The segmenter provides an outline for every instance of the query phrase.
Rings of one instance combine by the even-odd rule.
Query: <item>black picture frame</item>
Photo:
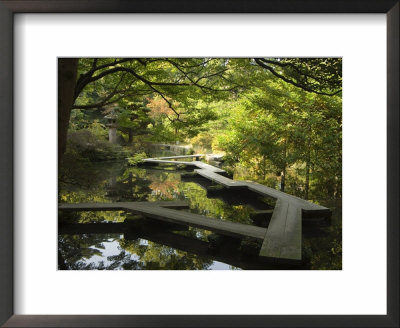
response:
[[[399,327],[399,135],[399,0],[218,0],[189,1],[185,0],[80,0],[37,0],[33,1],[7,0],[0,0],[0,151],[0,206],[1,210],[0,223],[0,323],[6,327],[156,327],[160,326],[183,327],[341,327]],[[208,316],[198,315],[193,316],[181,315],[120,315],[116,316],[60,315],[14,315],[13,306],[14,301],[13,294],[13,174],[13,133],[13,16],[17,13],[123,13],[129,13],[385,13],[387,17],[387,315],[265,315],[239,316],[219,315]]]

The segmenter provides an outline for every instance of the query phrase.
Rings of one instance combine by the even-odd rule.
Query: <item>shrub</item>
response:
[[[146,153],[145,152],[141,152],[141,153],[134,154],[132,157],[128,158],[128,161],[129,165],[135,166],[140,163],[142,162],[142,160],[148,157]]]
[[[77,131],[69,131],[67,143],[66,157],[74,157],[78,160],[87,159],[94,162],[96,161],[100,161],[116,159],[121,159],[125,157],[125,155],[121,146],[112,144],[98,136],[87,130],[81,130]]]

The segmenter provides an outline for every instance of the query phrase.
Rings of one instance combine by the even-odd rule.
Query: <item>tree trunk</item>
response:
[[[309,181],[311,162],[311,149],[312,133],[312,129],[311,125],[309,125],[308,130],[307,150],[306,159],[306,173],[305,192],[305,199],[308,200],[309,196]]]
[[[78,60],[77,58],[60,58],[58,61],[58,162],[61,163],[64,154],[66,150],[67,134],[72,106],[75,100],[74,96],[76,83]]]
[[[286,171],[286,167],[282,170],[281,175],[281,184],[280,191],[284,192],[285,190],[285,179]]]
[[[263,165],[262,163],[263,167],[262,165],[263,175],[263,181],[265,181],[266,175],[266,157],[264,153],[263,158]]]
[[[305,191],[305,199],[308,200],[309,188],[309,184],[310,166],[310,148],[308,151],[306,163],[306,174]]]
[[[133,131],[132,129],[128,129],[128,143],[131,144],[132,144],[133,138]]]
[[[284,192],[285,188],[286,169],[287,164],[286,160],[287,156],[287,140],[285,140],[284,150],[283,153],[283,157],[284,161],[282,170],[281,175],[281,186],[280,191]]]

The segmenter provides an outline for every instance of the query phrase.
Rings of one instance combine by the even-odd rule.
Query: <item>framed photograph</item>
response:
[[[1,217],[0,323],[6,327],[55,326],[87,327],[116,326],[243,326],[288,327],[313,326],[398,327],[398,242],[399,102],[398,89],[399,1],[314,1],[252,1],[186,3],[182,1],[96,1],[81,3],[70,1],[0,1],[1,87]]]

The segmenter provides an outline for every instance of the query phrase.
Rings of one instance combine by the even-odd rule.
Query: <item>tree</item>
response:
[[[235,88],[229,86],[229,75],[225,59],[194,58],[190,59],[156,58],[127,58],[105,59],[92,58],[79,60],[75,59],[66,58],[59,61],[59,159],[60,162],[65,149],[68,125],[72,108],[87,109],[97,108],[116,103],[120,100],[140,95],[150,95],[157,94],[166,102],[176,117],[170,118],[175,122],[185,123],[182,117],[184,113],[175,108],[173,104],[169,99],[174,99],[181,103],[185,103],[188,93],[204,97],[210,97],[219,92],[226,92]],[[87,94],[94,91],[100,96],[95,103]]]
[[[336,95],[328,96],[306,91],[271,75],[267,71],[256,74],[250,86],[231,104],[229,111],[228,125],[219,134],[219,147],[226,152],[228,161],[244,166],[252,171],[264,181],[268,174],[279,175],[281,179],[280,184],[281,191],[285,191],[287,177],[290,173],[292,181],[296,178],[296,185],[302,184],[302,194],[303,198],[309,198],[311,184],[318,185],[318,190],[325,189],[323,194],[331,196],[340,195],[341,177],[341,98]],[[289,190],[296,193],[301,191]]]
[[[59,141],[58,146],[58,158],[60,162],[64,153],[66,149],[66,142],[69,120],[71,113],[72,107],[75,101],[75,90],[77,70],[78,63],[78,59],[74,58],[59,58],[58,77],[58,137]]]
[[[131,144],[133,139],[133,135],[139,135],[144,134],[148,126],[152,121],[148,114],[149,114],[150,110],[146,106],[144,101],[129,101],[125,99],[119,102],[119,107],[115,109],[117,116],[117,120],[118,130],[128,135],[128,143]]]

